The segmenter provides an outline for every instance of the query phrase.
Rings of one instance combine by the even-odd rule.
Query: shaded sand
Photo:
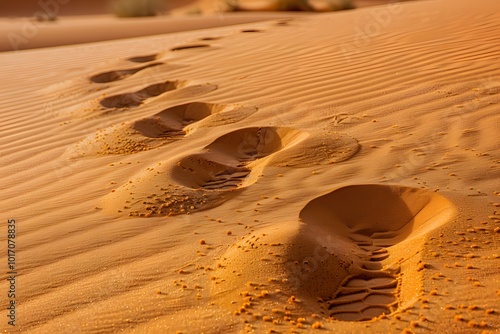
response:
[[[483,0],[480,5],[467,1],[435,0],[291,19],[277,19],[257,23],[125,40],[0,54],[2,69],[0,128],[2,220],[16,219],[16,330],[6,324],[7,299],[1,299],[3,314],[0,329],[9,333],[207,333],[279,332],[323,333],[494,333],[500,331],[500,191],[499,110],[500,84],[500,4],[495,0]],[[7,229],[4,223],[0,229],[1,275],[0,292],[7,294]]]

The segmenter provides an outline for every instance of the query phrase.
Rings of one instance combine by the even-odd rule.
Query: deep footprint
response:
[[[328,233],[350,239],[355,250],[352,260],[355,265],[350,270],[351,274],[347,276],[332,295],[323,297],[323,306],[327,315],[337,320],[352,321],[363,321],[396,311],[400,305],[399,294],[401,281],[397,275],[400,268],[393,265],[390,270],[383,270],[383,264],[391,261],[390,248],[400,243],[405,243],[420,234],[444,224],[453,215],[454,209],[450,202],[436,193],[420,189],[395,186],[369,185],[357,185],[342,188],[310,201],[300,213],[300,217],[307,227],[316,233]]]
[[[151,85],[144,88],[136,92],[116,95],[105,98],[100,101],[101,106],[108,108],[125,108],[136,107],[142,104],[146,100],[152,97],[158,96],[166,92],[171,91],[177,89],[179,85],[179,81],[167,81],[165,82]]]
[[[90,80],[95,83],[107,83],[122,80],[129,76],[139,72],[147,68],[158,66],[164,63],[153,63],[138,68],[132,69],[121,70],[111,71],[103,73],[98,74],[91,77]]]

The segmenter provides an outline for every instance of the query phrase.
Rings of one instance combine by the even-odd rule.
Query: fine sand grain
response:
[[[269,333],[498,333],[500,329],[500,107],[500,5],[499,1],[434,0],[359,9],[347,12],[281,19],[165,35],[23,51],[1,53],[0,173],[2,220],[16,219],[16,328],[7,324],[8,299],[1,298],[0,330],[10,333]],[[0,227],[0,293],[7,297],[7,226]]]

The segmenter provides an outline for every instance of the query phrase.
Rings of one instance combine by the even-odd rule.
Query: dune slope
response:
[[[17,321],[15,329],[2,320],[0,328],[10,333],[201,333],[281,332],[390,333],[442,333],[499,332],[500,152],[499,148],[500,46],[500,5],[496,0],[470,1],[438,0],[377,7],[289,20],[277,20],[161,36],[0,54],[3,72],[0,121],[0,171],[2,220],[16,219]],[[1,264],[7,263],[7,229],[4,223],[0,229]],[[1,270],[0,292],[9,290],[8,274]]]

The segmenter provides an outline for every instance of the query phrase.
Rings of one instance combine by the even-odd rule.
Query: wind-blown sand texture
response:
[[[381,333],[493,333],[500,331],[500,155],[499,144],[500,122],[500,3],[495,0],[475,1],[437,0],[368,8],[345,12],[141,38],[0,54],[2,74],[0,129],[2,220],[17,220],[17,327],[9,327],[3,315],[0,328],[9,333],[216,333],[270,332]],[[7,254],[7,228],[1,224],[0,254]],[[6,269],[1,271],[0,294],[8,290]]]

